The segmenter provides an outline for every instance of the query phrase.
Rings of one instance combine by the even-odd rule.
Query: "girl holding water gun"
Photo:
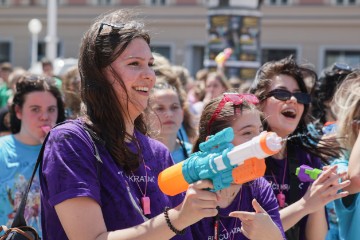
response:
[[[327,157],[333,157],[339,155],[339,149],[324,141],[320,141],[307,134],[307,112],[311,101],[304,80],[304,73],[308,76],[311,71],[298,65],[291,56],[285,59],[265,63],[258,71],[250,91],[258,97],[260,101],[259,108],[263,113],[266,120],[265,130],[276,132],[281,137],[288,140],[277,154],[266,158],[266,172],[265,177],[271,184],[279,203],[281,220],[288,239],[324,239],[328,229],[324,206],[331,201],[345,196],[349,193],[337,191],[349,185],[349,180],[339,184],[338,180],[345,174],[336,174],[336,167],[332,167],[323,172],[312,184],[300,182],[295,174],[296,168],[303,164],[316,168],[322,168],[321,157],[325,162]]]
[[[279,214],[277,202],[269,183],[263,178],[259,178],[255,180],[241,185],[232,184],[228,187],[216,192],[219,198],[218,207],[218,214],[216,217],[206,218],[195,224],[191,227],[194,239],[284,239],[284,234]],[[199,137],[194,147],[193,152],[198,151],[200,143],[205,142],[209,136],[213,135],[228,127],[232,127],[234,132],[234,137],[232,143],[235,146],[246,142],[259,135],[262,131],[262,124],[260,118],[260,113],[254,105],[259,101],[255,96],[250,94],[224,93],[223,95],[212,100],[206,105],[200,119]]]

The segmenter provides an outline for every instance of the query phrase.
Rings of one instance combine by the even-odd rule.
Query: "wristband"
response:
[[[166,221],[167,224],[170,229],[177,235],[184,235],[186,231],[186,229],[180,230],[176,229],[172,224],[168,215],[168,210],[170,209],[169,207],[165,207],[164,214]]]

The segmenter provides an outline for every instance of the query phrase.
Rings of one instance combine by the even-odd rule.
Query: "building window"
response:
[[[292,0],[265,0],[264,4],[267,5],[290,5],[292,4]]]
[[[146,3],[147,5],[156,6],[154,5],[158,6],[162,6],[169,5],[169,0],[146,0]]]
[[[188,68],[191,74],[191,75],[195,76],[197,71],[204,68],[204,64],[205,48],[204,46],[192,46],[192,55],[191,64]]]
[[[262,64],[269,61],[278,60],[288,57],[289,55],[293,55],[296,60],[297,54],[297,53],[296,49],[275,49],[263,48],[262,51]]]
[[[112,0],[97,0],[97,5],[102,6],[108,6],[112,5]]]
[[[0,0],[0,6],[9,6],[10,5],[10,1],[6,0]]]
[[[325,61],[324,61],[325,67],[329,66],[336,62],[339,63],[345,63],[353,67],[359,66],[360,60],[360,50],[350,51],[352,50],[327,50],[325,53]]]
[[[156,46],[151,46],[152,53],[153,52],[157,53],[163,56],[169,60],[170,62],[171,60],[171,50],[170,46],[163,46],[160,45]]]
[[[11,62],[10,56],[11,52],[11,43],[7,41],[0,41],[0,63],[5,62]]]
[[[360,4],[360,0],[333,0],[333,4],[335,5],[344,6],[351,5],[355,5]]]
[[[38,43],[38,47],[37,60],[40,61],[44,58],[46,57],[46,42],[42,42],[44,41]],[[60,52],[61,54],[61,46],[60,41],[57,45],[57,57],[60,57],[61,56]]]

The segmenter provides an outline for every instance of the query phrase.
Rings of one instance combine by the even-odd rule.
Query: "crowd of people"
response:
[[[0,224],[11,226],[42,145],[44,145],[41,167],[32,184],[25,211],[25,220],[36,229],[43,239],[204,239],[208,240],[235,239],[352,240],[360,236],[360,229],[356,227],[360,219],[359,199],[360,185],[360,70],[337,62],[323,71],[319,78],[310,66],[297,63],[293,56],[267,62],[260,67],[250,84],[235,77],[226,76],[224,63],[216,70],[200,69],[193,78],[186,68],[172,64],[165,57],[151,51],[151,36],[132,10],[117,10],[100,16],[92,24],[81,40],[78,65],[71,68],[62,76],[54,76],[51,61],[43,60],[43,75],[32,74],[21,68],[14,68],[8,63],[0,64]],[[165,195],[158,186],[158,175],[164,170],[194,155],[208,139],[226,128],[232,128],[234,135],[228,146],[238,146],[265,132],[273,132],[283,139],[280,151],[265,159],[266,168],[264,176],[242,184],[231,183],[228,187],[213,192],[214,183],[207,178],[191,183],[185,192],[172,196]],[[322,170],[321,174],[310,182],[302,182],[295,172],[302,165]]]

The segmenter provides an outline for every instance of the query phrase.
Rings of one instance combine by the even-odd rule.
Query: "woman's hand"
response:
[[[210,191],[205,189],[212,189],[213,185],[211,181],[207,180],[201,180],[189,185],[186,195],[183,202],[179,206],[175,208],[178,212],[178,213],[174,220],[179,228],[177,229],[182,229],[188,226],[197,222],[203,218],[216,216],[218,212],[216,208],[218,204],[218,199],[216,193]]]
[[[250,212],[238,211],[232,212],[228,215],[232,217],[237,217],[241,220],[242,224],[241,229],[242,232],[247,238],[255,240],[274,239],[274,240],[279,239],[283,239],[282,233],[278,227],[264,209],[260,205],[254,198],[252,204],[256,212]]]
[[[346,176],[347,172],[337,174],[337,165],[327,168],[319,177],[319,178],[314,181],[308,189],[306,193],[300,201],[302,201],[304,206],[304,210],[309,214],[317,211],[322,208],[328,203],[334,200],[347,196],[349,194],[347,191],[337,192],[340,190],[349,185],[351,181],[347,180],[340,183],[339,184],[339,180]]]

